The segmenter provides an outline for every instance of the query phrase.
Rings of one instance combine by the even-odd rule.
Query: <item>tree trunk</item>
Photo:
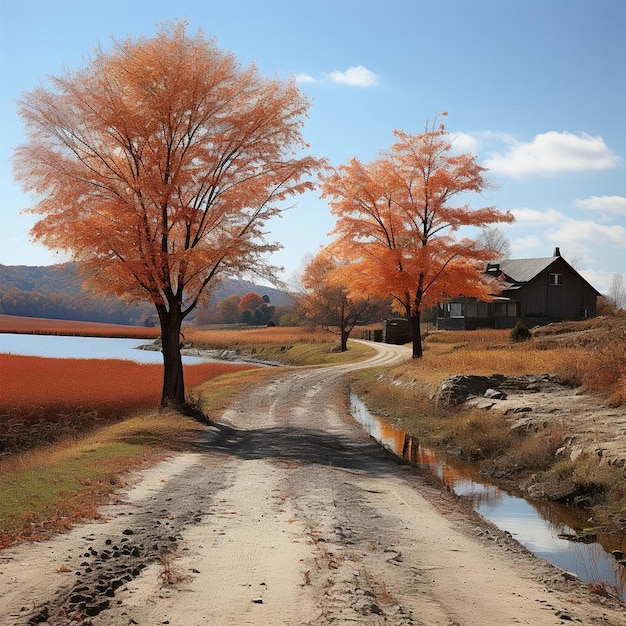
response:
[[[171,307],[169,311],[163,306],[157,306],[161,327],[161,335],[164,369],[161,406],[170,406],[181,409],[185,404],[185,392],[182,361],[180,346],[180,332],[183,318],[179,307]]]
[[[343,352],[347,351],[347,343],[349,336],[349,331],[347,331],[343,329],[341,329],[340,338],[341,336],[340,343],[341,347],[340,348],[341,352]]]
[[[412,339],[412,358],[422,358],[423,354],[421,331],[421,314],[419,308],[409,317],[410,323]]]

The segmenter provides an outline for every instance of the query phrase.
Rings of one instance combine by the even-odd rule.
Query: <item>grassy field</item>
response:
[[[128,470],[154,462],[184,445],[185,440],[207,427],[177,413],[158,409],[162,379],[162,365],[115,360],[52,359],[0,354],[0,548],[19,540],[43,538],[80,520],[94,516],[99,505],[108,499],[113,491],[123,485]],[[337,363],[364,358],[374,351],[354,343],[348,353],[337,353],[335,338],[327,333],[298,329],[257,328],[242,330],[209,329],[205,330],[185,329],[185,339],[200,347],[235,350],[289,364],[312,364]],[[272,374],[273,368],[259,368],[251,364],[208,363],[184,366],[189,400],[204,410],[212,419],[216,419],[241,389]],[[154,329],[0,316],[0,332],[28,332],[90,336],[155,337]]]
[[[233,350],[262,359],[280,363],[286,365],[331,365],[360,360],[374,354],[373,350],[358,344],[351,343],[348,351],[343,353],[338,351],[338,338],[326,330],[315,330],[305,327],[249,327],[237,330],[207,327],[203,329],[185,329],[185,339],[200,348],[213,348]]]
[[[0,354],[0,369],[2,373],[0,401],[0,453],[12,453],[38,445],[48,444],[62,437],[75,436],[82,432],[126,417],[139,410],[159,407],[163,372],[162,364],[142,364],[124,360],[57,359]],[[204,363],[184,366],[184,375],[189,388],[227,373],[231,373],[252,367],[248,365]]]
[[[0,463],[0,549],[20,540],[38,540],[70,527],[78,521],[95,517],[99,506],[108,500],[113,492],[124,485],[129,470],[157,462],[178,447],[183,448],[185,440],[206,427],[175,412],[150,410],[137,412],[131,417],[117,423],[94,429],[76,439],[62,439],[50,445],[6,457]]]
[[[626,402],[626,317],[611,318],[597,318],[585,321],[551,325],[535,329],[531,341],[515,343],[510,341],[510,331],[485,329],[473,331],[435,331],[428,334],[424,341],[424,358],[410,363],[398,369],[400,373],[406,370],[406,376],[418,377],[422,385],[434,390],[446,377],[458,374],[490,375],[496,373],[510,375],[554,373],[573,383],[583,385],[588,391],[602,393],[614,404],[619,405]]]

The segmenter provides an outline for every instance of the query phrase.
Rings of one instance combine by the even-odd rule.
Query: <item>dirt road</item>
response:
[[[225,414],[223,427],[207,428],[204,440],[191,442],[189,450],[139,474],[133,487],[103,510],[103,521],[83,525],[51,541],[15,547],[0,553],[0,625],[89,623],[94,626],[169,625],[177,626],[378,624],[409,625],[551,625],[571,623],[614,625],[626,623],[626,611],[609,599],[603,599],[540,560],[535,559],[509,537],[482,521],[454,496],[426,483],[416,470],[398,462],[363,433],[348,417],[343,374],[361,365],[330,368],[281,369],[270,382],[245,393]],[[381,352],[366,365],[387,364],[409,356],[405,349],[377,344]]]

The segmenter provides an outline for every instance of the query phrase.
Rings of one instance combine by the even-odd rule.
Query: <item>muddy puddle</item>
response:
[[[445,457],[437,452],[422,446],[417,439],[393,427],[384,420],[372,414],[358,396],[351,394],[351,411],[354,418],[368,433],[393,452],[431,476],[460,496],[468,498],[477,512],[504,531],[508,531],[513,537],[536,555],[567,571],[575,574],[584,582],[597,585],[626,601],[626,567],[620,564],[612,551],[626,552],[626,535],[619,536],[594,532],[588,513],[575,508],[548,502],[525,499],[521,494],[510,493],[486,482],[473,465],[454,458]]]

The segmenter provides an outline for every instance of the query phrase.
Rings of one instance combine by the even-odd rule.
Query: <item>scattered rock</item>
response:
[[[499,400],[503,400],[507,397],[505,393],[499,390],[491,388],[490,388],[485,391],[484,396],[486,398]]]
[[[437,399],[444,404],[453,406],[465,403],[472,398],[487,397],[491,399],[507,399],[507,392],[525,392],[536,393],[566,387],[564,383],[559,377],[549,374],[535,375],[507,376],[496,374],[491,376],[469,375],[459,375],[450,377],[442,382],[436,395]]]

